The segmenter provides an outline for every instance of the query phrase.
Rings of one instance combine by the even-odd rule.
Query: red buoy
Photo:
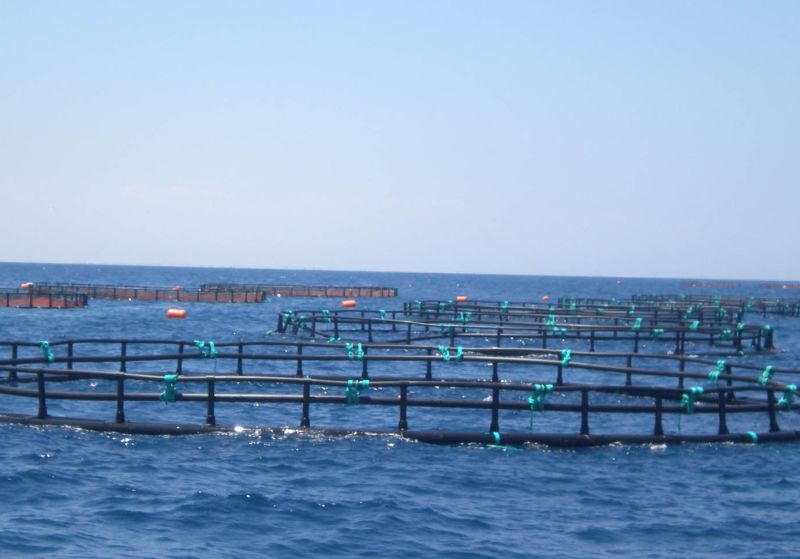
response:
[[[173,319],[177,318],[178,319],[182,319],[186,317],[187,313],[186,309],[176,308],[169,308],[166,314],[167,318]]]
[[[351,308],[356,306],[356,300],[352,299],[348,300],[343,300],[341,303],[341,307],[347,308]]]
[[[546,302],[550,299],[548,295],[543,295],[542,297],[542,301]]]
[[[465,302],[468,300],[468,296],[466,295],[459,295],[455,297],[455,301],[458,302]]]

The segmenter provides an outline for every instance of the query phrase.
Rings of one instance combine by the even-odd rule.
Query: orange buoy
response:
[[[20,284],[20,288],[24,289],[28,289],[32,287],[34,283],[30,282],[25,282]]]
[[[166,316],[171,319],[175,318],[182,319],[186,317],[187,313],[186,309],[176,308],[169,308],[167,311]]]
[[[466,295],[459,295],[455,297],[455,301],[458,302],[464,302],[468,300],[468,296]]]
[[[546,302],[550,299],[548,295],[543,295],[541,299],[542,299],[542,301]]]
[[[341,303],[341,307],[347,308],[351,308],[356,306],[356,300],[352,299],[348,300],[343,300]]]

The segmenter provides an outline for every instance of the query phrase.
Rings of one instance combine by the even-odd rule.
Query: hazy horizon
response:
[[[236,266],[198,265],[168,265],[139,263],[135,264],[128,264],[122,263],[112,264],[93,262],[35,262],[7,261],[0,263],[0,265],[12,264],[36,266],[56,265],[61,266],[95,266],[194,269],[225,270],[233,269],[255,271],[312,271],[342,273],[399,274],[456,275],[504,276],[519,277],[562,277],[610,279],[656,279],[702,281],[758,281],[769,282],[798,283],[798,279],[784,278],[771,278],[755,277],[751,278],[735,277],[665,276],[590,275],[530,274],[497,273],[479,272],[435,272],[420,270],[368,270],[346,269],[300,268],[257,267]]]

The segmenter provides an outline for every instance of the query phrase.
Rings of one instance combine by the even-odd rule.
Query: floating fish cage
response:
[[[71,295],[82,295],[90,298],[124,300],[195,302],[222,303],[263,303],[268,296],[297,297],[395,297],[398,289],[390,287],[359,287],[247,284],[203,284],[199,288],[134,286],[45,282],[29,282],[24,284],[24,291],[41,296],[48,295],[60,296]]]
[[[378,298],[397,297],[398,289],[394,287],[354,286],[300,285],[245,284],[227,283],[216,283],[212,284],[201,284],[200,290],[233,290],[262,291],[269,296],[296,297],[339,297]]]
[[[39,293],[24,289],[0,289],[0,308],[28,308],[59,309],[78,308],[87,306],[87,296],[80,294],[50,293]]]
[[[751,312],[759,313],[763,316],[771,315],[790,316],[800,316],[800,299],[795,299],[752,297],[715,296],[657,295],[634,295],[631,299],[631,304],[644,304],[652,306],[670,307],[681,309],[716,309],[717,311],[745,313]]]
[[[774,332],[771,326],[725,320],[717,313],[707,317],[701,314],[687,315],[685,311],[663,310],[623,305],[608,308],[600,313],[570,305],[566,307],[519,303],[480,301],[458,302],[448,301],[416,301],[404,304],[403,310],[323,310],[285,311],[279,314],[276,327],[278,332],[327,339],[352,339],[368,342],[379,340],[406,344],[447,337],[451,346],[459,339],[465,343],[478,343],[489,338],[499,347],[507,339],[526,340],[543,348],[562,341],[586,345],[592,353],[598,346],[628,343],[631,351],[637,353],[646,342],[672,343],[674,353],[684,354],[687,347],[706,344],[725,350],[741,352],[752,347],[757,351],[774,349]]]
[[[775,331],[762,325],[698,324],[672,315],[614,316],[538,305],[490,302],[415,301],[393,310],[336,310],[282,311],[278,317],[278,332],[269,340],[243,341],[90,339],[32,342],[0,342],[0,381],[1,421],[37,425],[62,425],[126,433],[177,434],[248,430],[276,433],[298,432],[337,435],[356,433],[390,434],[428,443],[543,444],[557,446],[588,446],[621,443],[733,442],[752,443],[800,439],[796,400],[798,370],[768,365]],[[763,364],[739,358],[744,350],[763,358]]]
[[[758,286],[762,288],[773,289],[800,289],[800,283],[763,283]]]
[[[151,301],[199,302],[218,303],[260,303],[264,301],[265,295],[263,291],[249,290],[202,290],[198,288],[168,287],[157,287],[112,285],[38,282],[25,284],[25,291],[38,295],[78,295],[95,299]]]
[[[738,282],[726,281],[683,281],[679,284],[684,287],[721,288],[738,288],[742,285]],[[760,287],[764,287],[763,283]]]
[[[784,316],[800,316],[800,300],[793,299],[722,297],[672,295],[635,295],[629,300],[594,298],[559,298],[556,304],[560,309],[569,308],[585,311],[604,312],[626,310],[632,314],[640,315],[641,313],[668,314],[672,313],[706,321],[716,319],[722,321],[729,320],[733,322],[739,321],[746,314],[752,314]]]

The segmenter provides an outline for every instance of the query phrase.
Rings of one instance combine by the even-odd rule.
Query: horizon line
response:
[[[555,278],[563,277],[567,278],[649,280],[656,279],[690,281],[729,281],[796,283],[798,280],[763,278],[743,278],[664,276],[593,275],[585,274],[566,275],[562,274],[501,273],[467,272],[411,271],[400,270],[388,271],[353,269],[290,268],[280,268],[237,266],[203,265],[175,265],[153,264],[131,264],[84,262],[42,262],[0,261],[0,265],[12,264],[42,266],[52,265],[59,266],[92,266],[165,268],[188,269],[194,268],[216,270],[278,271],[307,272],[354,273],[387,274],[418,274],[463,276],[467,275],[509,277],[532,277]]]

